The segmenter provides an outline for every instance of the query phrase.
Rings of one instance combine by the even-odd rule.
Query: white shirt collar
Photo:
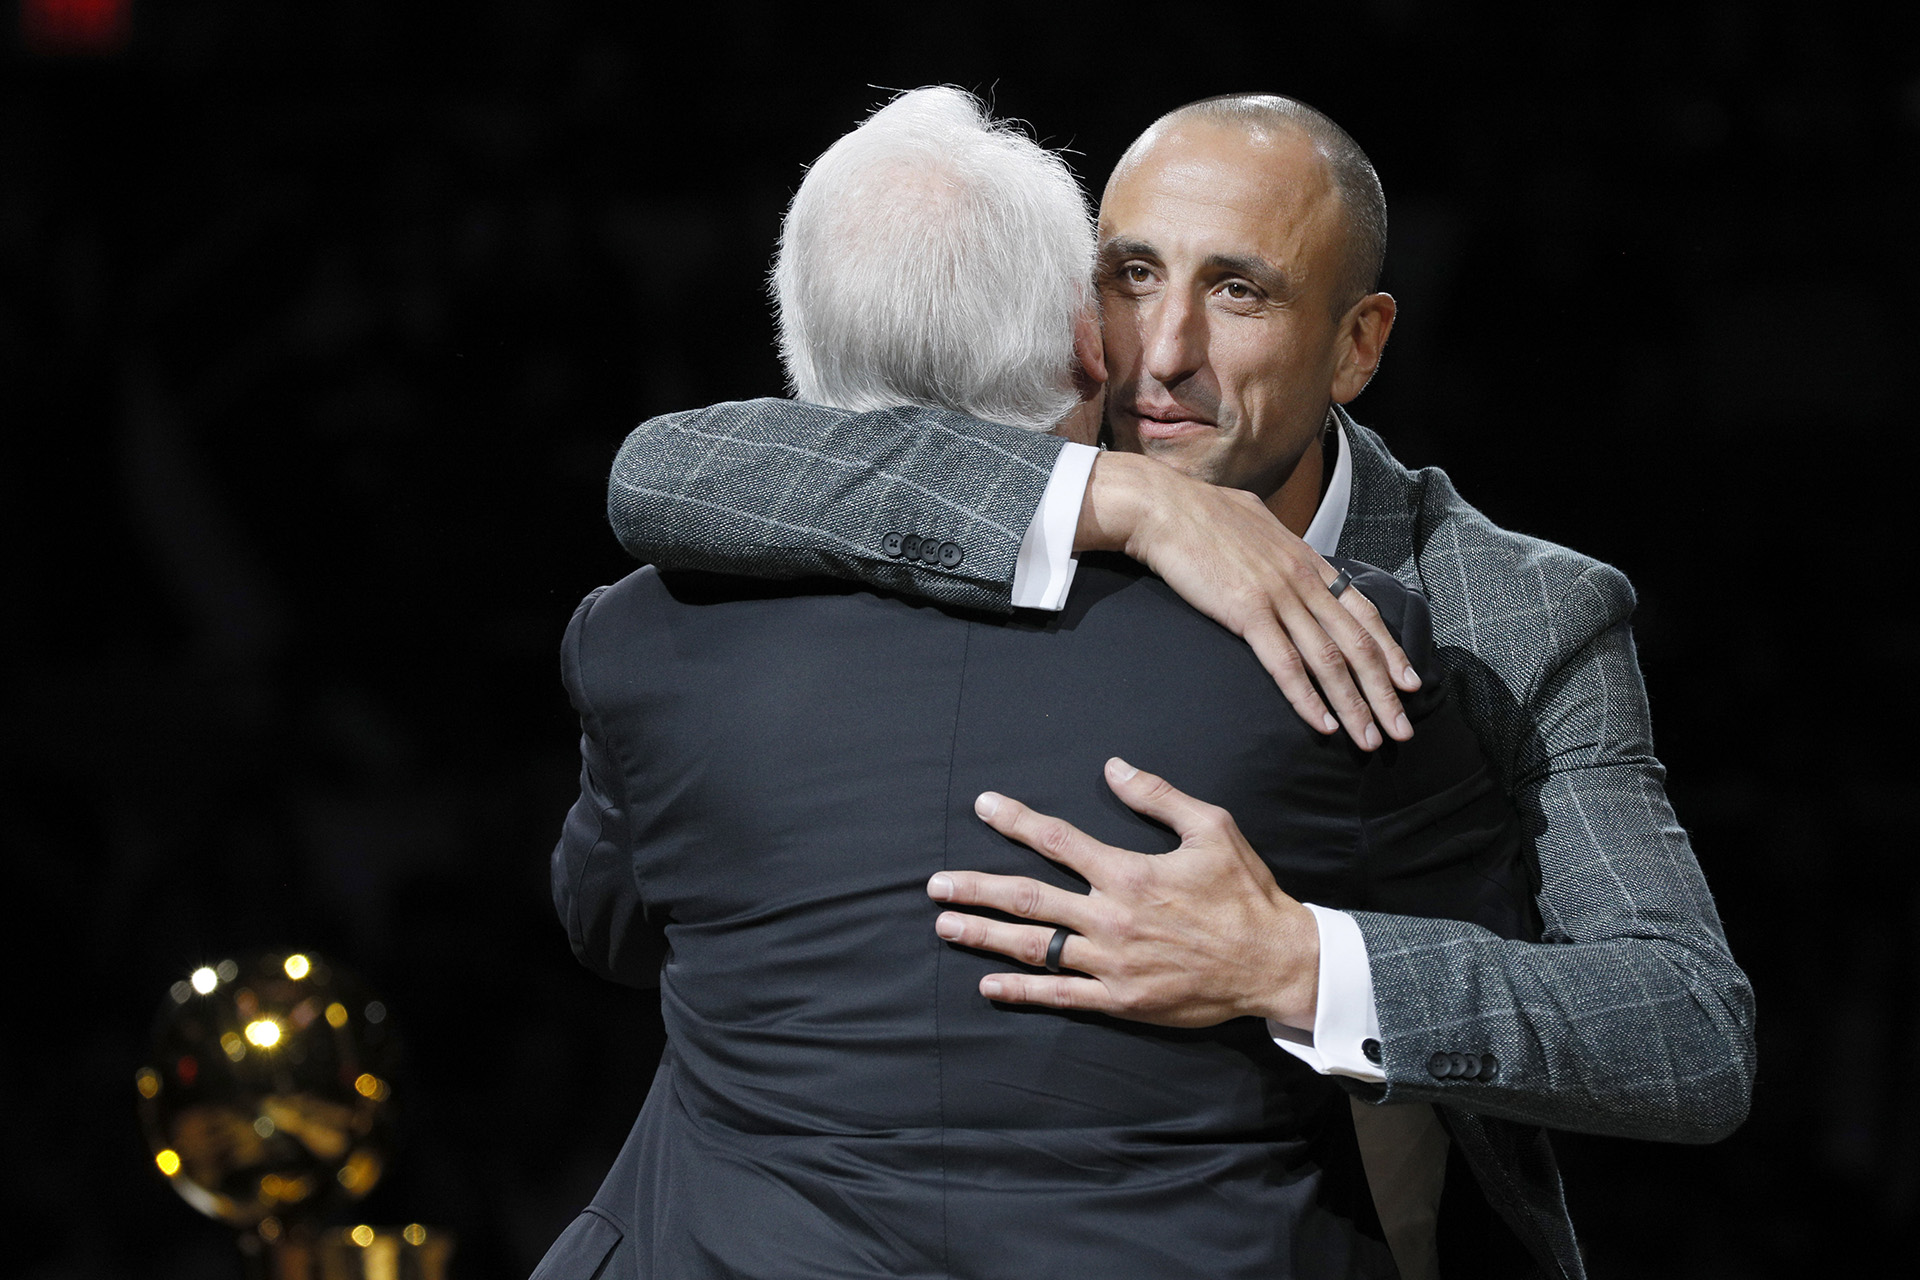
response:
[[[1332,477],[1324,496],[1304,535],[1304,541],[1322,556],[1329,557],[1336,555],[1339,540],[1349,509],[1352,486],[1352,465],[1347,437],[1337,415],[1333,415],[1334,429],[1338,438],[1337,457]]]

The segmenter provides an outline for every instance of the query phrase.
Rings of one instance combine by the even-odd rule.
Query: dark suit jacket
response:
[[[1088,559],[1064,615],[1016,620],[956,613],[835,583],[780,584],[643,570],[585,600],[566,635],[563,670],[583,727],[583,786],[553,859],[554,898],[580,959],[615,980],[660,983],[668,1047],[639,1123],[592,1207],[554,1246],[539,1276],[877,1276],[1330,1277],[1394,1275],[1358,1169],[1345,1094],[1277,1048],[1254,1018],[1192,1032],[987,1002],[977,980],[1010,962],[939,942],[924,883],[942,867],[1027,875],[1084,891],[1069,872],[990,831],[970,810],[978,791],[1000,789],[1122,847],[1164,852],[1177,842],[1107,792],[1101,762],[1116,753],[1232,810],[1287,890],[1322,905],[1454,916],[1511,937],[1534,935],[1520,826],[1439,676],[1423,600],[1384,574],[1353,566],[1430,680],[1410,706],[1417,737],[1370,755],[1305,729],[1247,649],[1129,561]]]

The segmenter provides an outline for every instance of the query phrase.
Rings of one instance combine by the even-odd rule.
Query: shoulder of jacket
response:
[[[633,608],[640,605],[650,592],[659,586],[659,573],[653,566],[641,566],[615,583],[598,587],[586,595],[576,607],[568,627],[568,644],[578,649],[587,643],[590,631],[596,636],[618,615],[623,617]]]
[[[1476,576],[1490,582],[1501,579],[1523,583],[1556,615],[1593,613],[1630,616],[1637,598],[1625,573],[1596,558],[1545,539],[1504,528],[1459,496],[1443,470],[1427,468],[1413,474],[1422,491],[1420,540],[1426,550],[1457,550],[1462,565],[1471,565],[1469,580]]]
[[[1428,606],[1424,589],[1386,569],[1352,557],[1337,554],[1328,558],[1329,564],[1350,574],[1353,585],[1379,610],[1391,629],[1398,633],[1401,622],[1414,613],[1425,614]]]

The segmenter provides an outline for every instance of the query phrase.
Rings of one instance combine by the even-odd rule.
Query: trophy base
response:
[[[241,1234],[239,1242],[249,1280],[446,1280],[446,1265],[455,1243],[450,1233],[420,1226],[374,1228],[364,1225],[314,1233],[284,1228],[271,1218],[258,1231]]]

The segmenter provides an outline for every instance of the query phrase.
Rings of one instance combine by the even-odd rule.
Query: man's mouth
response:
[[[1200,415],[1178,407],[1155,407],[1135,406],[1131,411],[1141,438],[1153,440],[1174,440],[1200,434],[1214,429],[1215,424]]]

